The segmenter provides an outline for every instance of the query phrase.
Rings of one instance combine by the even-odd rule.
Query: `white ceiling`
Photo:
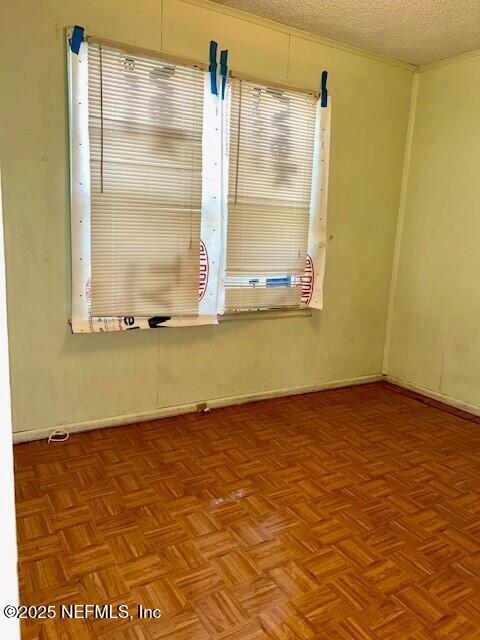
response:
[[[220,4],[242,10],[286,24],[312,33],[418,65],[424,64],[480,48],[480,0],[213,0]]]

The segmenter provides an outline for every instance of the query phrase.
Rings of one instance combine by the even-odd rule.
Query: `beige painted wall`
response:
[[[407,196],[401,235],[397,281],[395,286],[391,319],[391,342],[386,354],[386,369],[390,376],[445,396],[480,408],[480,83],[480,55],[448,63],[420,73],[407,186]]]
[[[114,417],[153,413],[159,408],[209,399],[314,385],[375,374],[381,372],[391,265],[412,79],[411,70],[335,47],[238,14],[225,12],[221,7],[176,0],[5,0],[0,3],[0,70],[2,81],[0,108],[0,146],[2,150],[14,430],[21,431],[91,421],[108,421]],[[318,89],[321,70],[329,69],[329,86],[334,102],[331,158],[325,310],[307,318],[235,321],[212,327],[96,335],[71,335],[68,324],[70,300],[68,161],[64,27],[82,23],[91,34],[121,42],[205,60],[211,37],[230,50],[230,63],[233,69],[258,77]]]

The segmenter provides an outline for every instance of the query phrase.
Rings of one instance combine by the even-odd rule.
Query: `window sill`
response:
[[[311,309],[302,309],[273,309],[254,311],[246,311],[230,312],[218,317],[219,324],[222,324],[226,322],[248,320],[267,320],[278,319],[301,318],[310,318],[313,314]]]

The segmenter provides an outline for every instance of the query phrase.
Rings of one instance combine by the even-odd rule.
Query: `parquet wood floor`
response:
[[[135,613],[137,604],[162,609],[159,620],[38,620],[23,624],[23,640],[459,640],[480,640],[480,425],[431,404],[424,404],[384,382],[221,409],[208,414],[197,414],[74,435],[65,443],[34,442],[15,446],[21,598],[24,604],[95,603],[127,603]]]

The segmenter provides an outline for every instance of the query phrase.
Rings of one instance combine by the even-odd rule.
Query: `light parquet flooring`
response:
[[[480,424],[415,399],[384,383],[271,400],[197,414],[74,435],[65,443],[34,442],[15,446],[21,598],[24,604],[107,603],[161,608],[160,620],[35,620],[22,624],[23,640],[456,640],[480,640]]]

